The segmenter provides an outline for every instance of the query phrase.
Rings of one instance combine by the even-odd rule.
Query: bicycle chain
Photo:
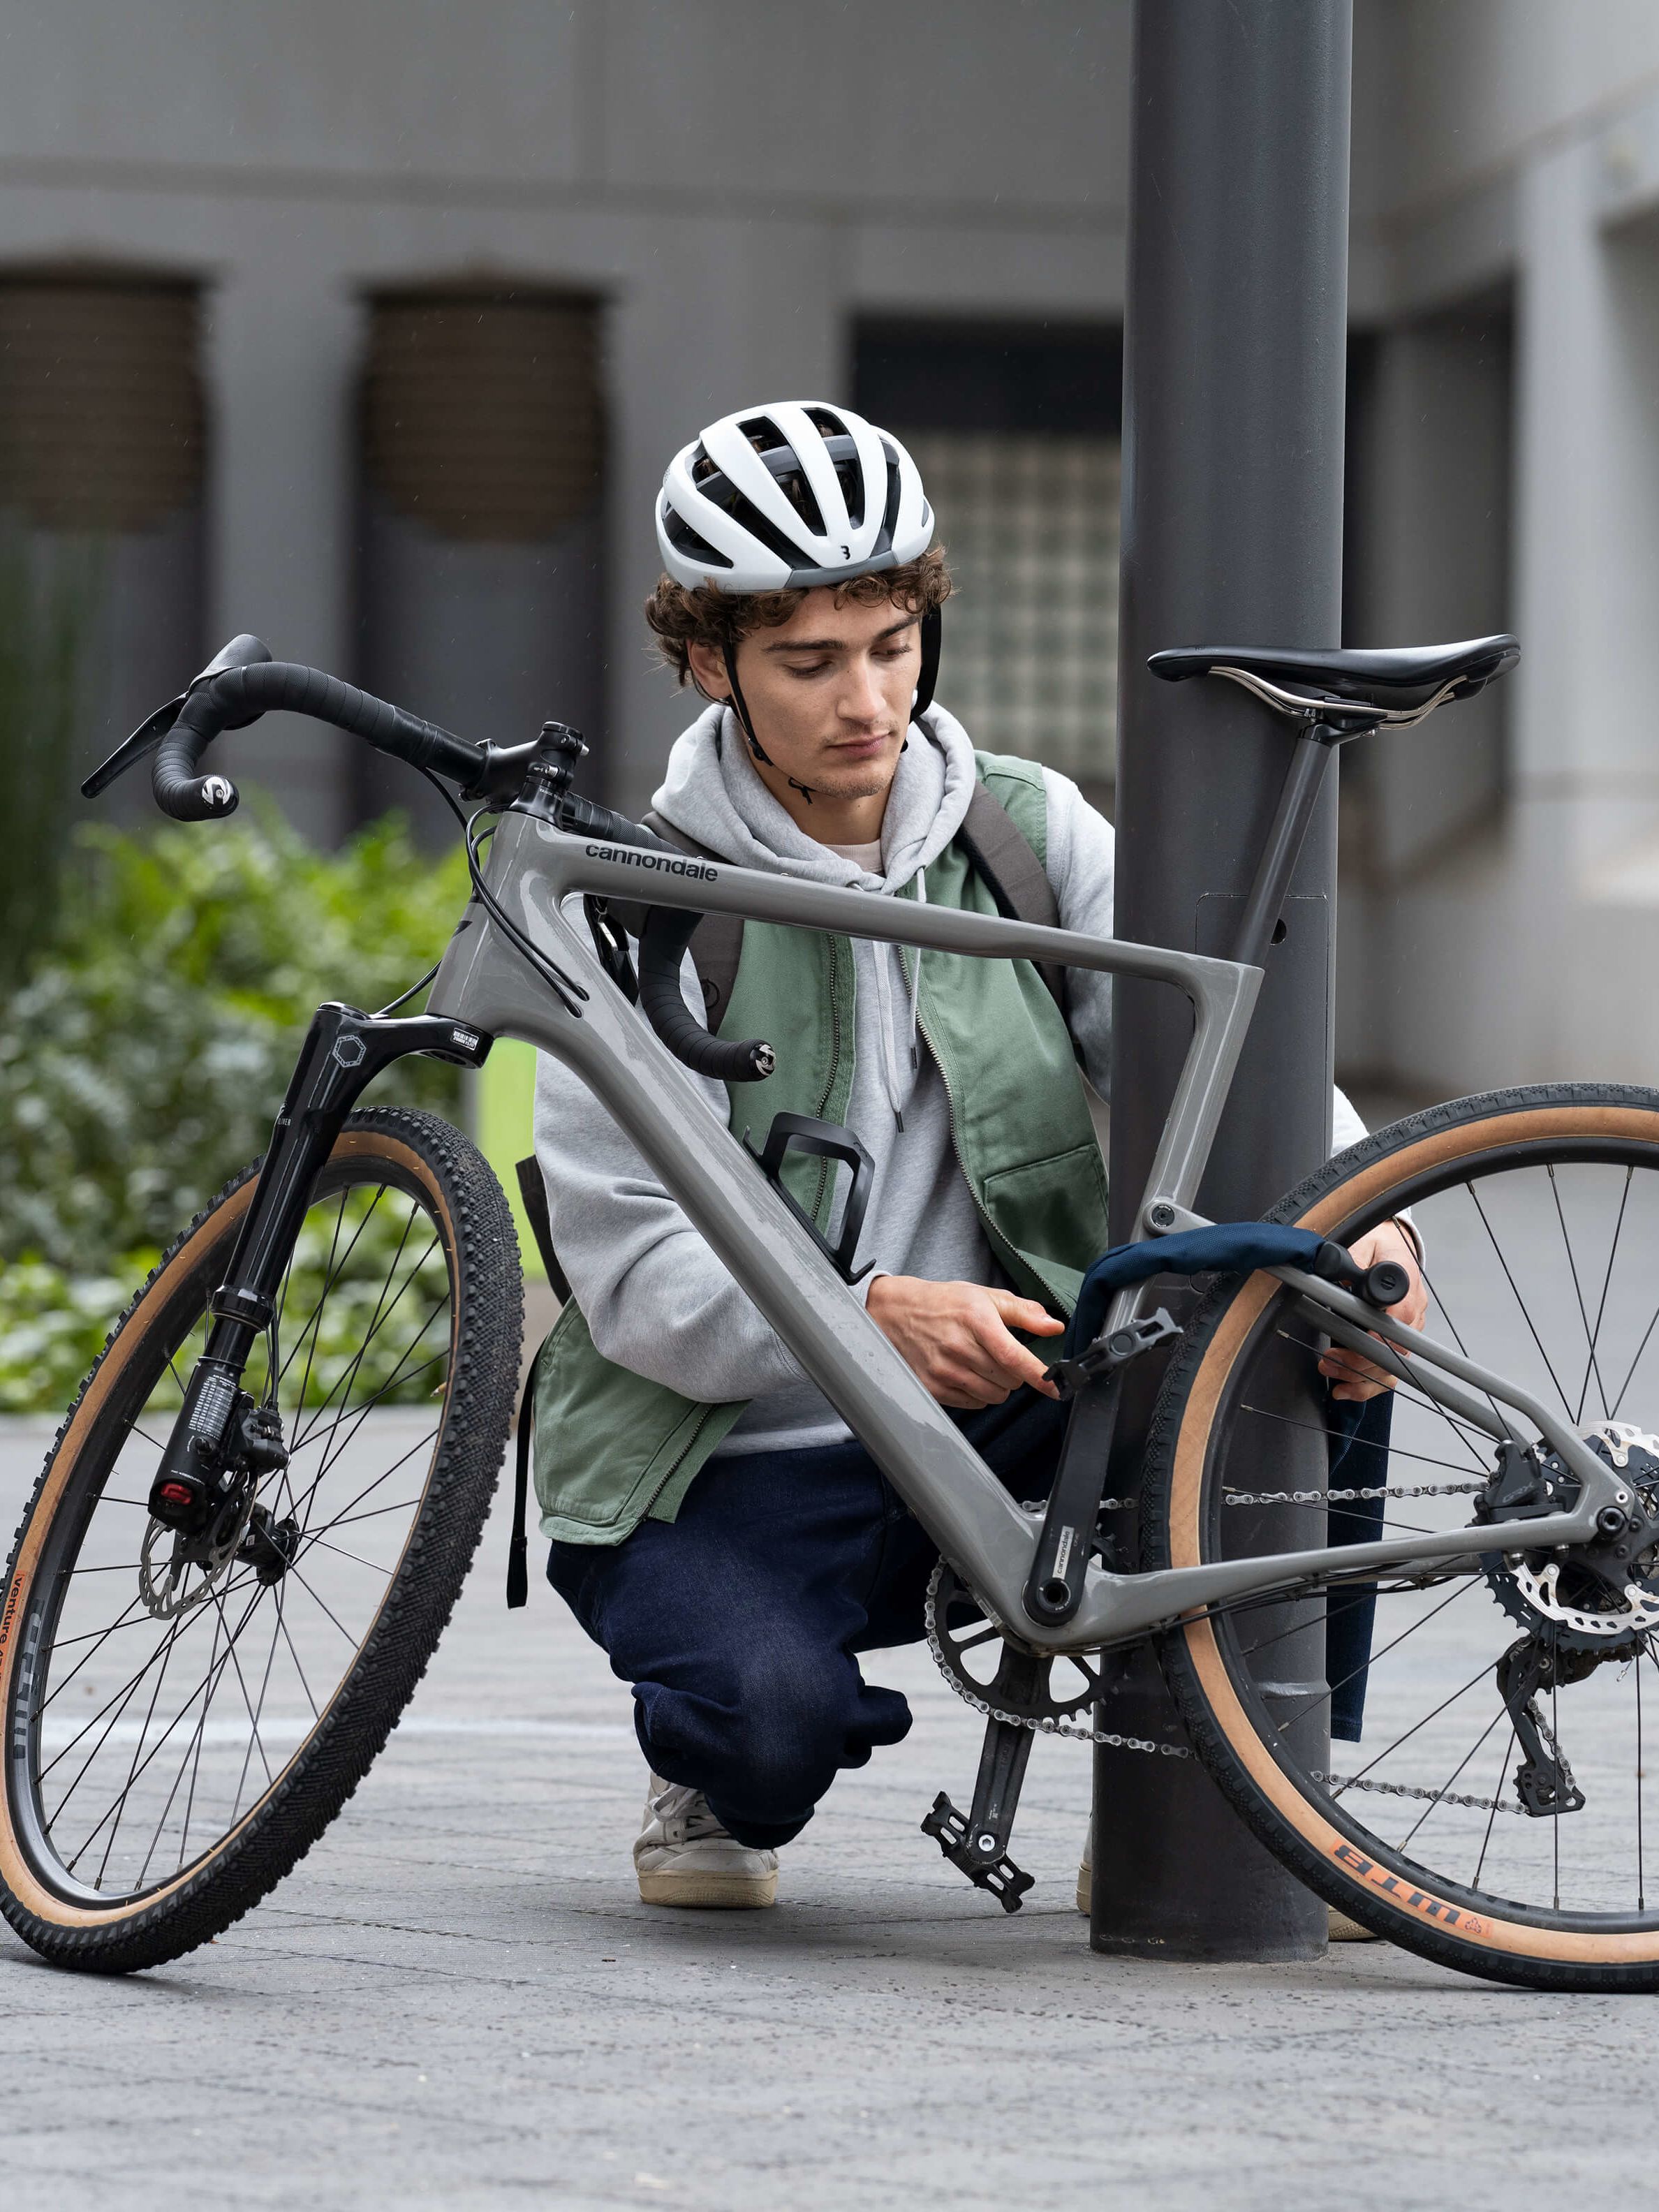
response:
[[[1506,1813],[1526,1817],[1526,1808],[1519,1803],[1510,1803],[1463,1794],[1376,1781],[1360,1777],[1344,1778],[1310,1769],[1310,1778],[1333,1788],[1339,1795],[1348,1789],[1420,1801],[1429,1801],[1474,1809]]]
[[[1051,1717],[1035,1717],[1011,1713],[991,1705],[988,1700],[968,1691],[957,1678],[945,1658],[937,1626],[935,1598],[944,1564],[940,1562],[933,1571],[927,1591],[924,1614],[927,1641],[935,1664],[952,1691],[968,1705],[989,1719],[1028,1730],[1109,1747],[1180,1759],[1191,1757],[1190,1747],[1127,1735],[1109,1730],[1080,1727]]]
[[[1243,1506],[1358,1502],[1381,1499],[1410,1500],[1428,1498],[1478,1494],[1488,1487],[1487,1480],[1440,1486],[1346,1487],[1271,1493],[1230,1492],[1223,1498],[1224,1504]],[[1138,1498],[1102,1499],[1102,1512],[1133,1510],[1140,1504]]]
[[[1184,1759],[1193,1755],[1189,1747],[1123,1735],[1114,1731],[1075,1726],[1053,1718],[1038,1718],[1006,1712],[964,1688],[945,1658],[937,1623],[935,1599],[943,1563],[933,1569],[926,1595],[924,1614],[927,1642],[936,1667],[955,1694],[985,1717],[1026,1730],[1145,1754]],[[1469,1808],[1523,1814],[1524,1807],[1466,1795],[1373,1781],[1362,1778],[1344,1778],[1310,1769],[1310,1778],[1339,1792],[1351,1789],[1407,1798],[1442,1802]]]
[[[1223,1504],[1237,1506],[1315,1504],[1390,1499],[1406,1500],[1477,1494],[1490,1487],[1487,1480],[1452,1485],[1374,1486],[1270,1493],[1230,1492],[1224,1496]]]

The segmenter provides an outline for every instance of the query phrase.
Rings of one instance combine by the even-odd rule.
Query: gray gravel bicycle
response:
[[[1109,1654],[1154,1644],[1187,1739],[1133,1748],[1201,1759],[1267,1848],[1329,1902],[1405,1947],[1472,1973],[1545,1988],[1659,1987],[1659,1910],[1645,1899],[1644,1706],[1659,1621],[1659,1092],[1609,1085],[1543,1085],[1456,1101],[1395,1123],[1326,1164],[1257,1224],[1208,1224],[1192,1210],[1311,808],[1338,746],[1480,689],[1513,664],[1512,639],[1376,654],[1185,649],[1156,656],[1163,677],[1245,684],[1292,732],[1283,793],[1231,961],[1065,932],[1013,918],[828,888],[689,857],[571,789],[580,738],[558,724],[511,749],[469,742],[241,637],[129,740],[85,786],[90,796],[151,752],[154,794],[179,819],[222,818],[235,787],[199,764],[214,737],[283,708],[351,732],[459,794],[473,891],[417,1017],[325,1005],[312,1024],[269,1149],[186,1227],[123,1316],[53,1444],[16,1539],[0,1608],[0,1905],[23,1940],[60,1965],[109,1972],[159,1964],[216,1934],[272,1887],[323,1832],[382,1747],[435,1647],[477,1543],[507,1443],[521,1310],[517,1243],[501,1188],[470,1141],[431,1115],[357,1107],[371,1077],[410,1051],[477,1066],[500,1036],[522,1039],[574,1066],[881,1466],[941,1554],[927,1610],[935,1657],[988,1724],[970,1811],[941,1799],[926,1824],[958,1867],[1007,1905],[1026,1887],[1007,1846],[1032,1735],[1100,1727]],[[1069,963],[1167,983],[1191,1001],[1194,1033],[1139,1211],[1143,1238],[1097,1268],[1055,1369],[1073,1399],[1067,1443],[1047,1502],[1010,1498],[848,1289],[864,1188],[852,1133],[781,1116],[757,1156],[712,1115],[678,1062],[732,1083],[763,1081],[775,1058],[764,1040],[709,1036],[680,996],[684,949],[709,912],[927,948],[934,957]],[[1397,1378],[1392,1455],[1356,1480],[1327,1473],[1344,1425],[1316,1370],[1332,1342],[1363,1351]],[[1392,1318],[1404,1272],[1357,1267],[1348,1247],[1408,1206],[1424,1238],[1433,1310],[1422,1333]],[[1169,1359],[1145,1461],[1105,1496],[1114,1409],[1127,1367],[1154,1350]],[[781,1189],[781,1164],[804,1145],[830,1163],[826,1204],[809,1213]],[[1333,1623],[1365,1607],[1368,1659],[1337,1668]],[[1179,1330],[1157,1300],[1171,1278],[1196,1278],[1203,1296]],[[635,971],[612,901],[646,907]],[[1119,1565],[1132,1516],[1141,1568]]]

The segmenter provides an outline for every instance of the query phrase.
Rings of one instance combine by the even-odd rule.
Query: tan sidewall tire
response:
[[[1395,1942],[1466,1971],[1534,1986],[1659,1988],[1659,1930],[1602,1936],[1539,1927],[1462,1905],[1417,1885],[1381,1857],[1370,1858],[1297,1787],[1265,1743],[1234,1684],[1213,1626],[1199,1620],[1165,1639],[1164,1668],[1200,1753],[1249,1823],[1282,1861],[1330,1903]],[[1337,1237],[1411,1179],[1523,1145],[1580,1138],[1650,1145],[1659,1170],[1659,1093],[1613,1086],[1562,1085],[1488,1094],[1429,1110],[1353,1147],[1294,1193],[1268,1217]],[[1150,1565],[1201,1565],[1205,1474],[1218,1408],[1225,1404],[1237,1362],[1253,1347],[1256,1323],[1280,1286],[1272,1276],[1256,1273],[1199,1315],[1164,1388],[1150,1440],[1143,1555]]]
[[[510,1246],[513,1316],[521,1313],[514,1231],[500,1188],[468,1139],[432,1115],[386,1108],[355,1115],[336,1145],[330,1164],[371,1160],[401,1171],[420,1191],[442,1231],[452,1273],[451,1389],[427,1473],[424,1497],[358,1655],[318,1723],[235,1827],[175,1880],[127,1905],[94,1908],[61,1897],[36,1875],[17,1836],[9,1762],[0,1766],[0,1903],[23,1938],[63,1964],[121,1972],[178,1955],[236,1919],[281,1879],[333,1818],[379,1751],[428,1659],[482,1530],[510,1418],[512,1388],[480,1387],[477,1335],[495,1334],[501,1316],[469,1313],[468,1272],[507,1277],[500,1264]],[[141,1355],[170,1304],[198,1274],[216,1276],[254,1193],[252,1168],[228,1186],[169,1251],[122,1319],[56,1440],[20,1530],[0,1616],[0,1715],[9,1714],[31,1589],[56,1515],[73,1492],[79,1465],[130,1363]],[[418,1547],[428,1568],[453,1585],[437,1605],[426,1605],[426,1650],[395,1654],[387,1617],[410,1611],[406,1568]],[[306,1776],[313,1807],[295,1814],[297,1847],[270,1849],[271,1815]],[[453,1200],[458,1171],[465,1198],[459,1224]]]

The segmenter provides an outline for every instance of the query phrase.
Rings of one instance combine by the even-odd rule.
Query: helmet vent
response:
[[[666,534],[675,550],[687,558],[704,566],[730,568],[733,565],[726,556],[718,551],[670,507],[666,510],[662,518]]]

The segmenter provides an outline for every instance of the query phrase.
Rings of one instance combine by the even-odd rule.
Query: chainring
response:
[[[1575,1559],[1514,1551],[1486,1564],[1487,1583],[1500,1606],[1534,1638],[1553,1650],[1577,1652],[1608,1659],[1628,1656],[1659,1623],[1659,1561],[1650,1551],[1634,1559],[1619,1604],[1610,1583]],[[1659,1438],[1629,1424],[1610,1420],[1581,1432],[1583,1440],[1607,1464],[1629,1480],[1650,1514],[1659,1504]],[[1510,1523],[1518,1535],[1525,1523]]]
[[[994,1685],[1005,1646],[1006,1631],[951,1567],[940,1560],[929,1583],[928,1598],[935,1662],[955,1690],[970,1703],[989,1700],[1012,1717],[1034,1728],[1068,1719],[1092,1709],[1101,1696],[1101,1678],[1085,1659],[1070,1655],[1057,1657],[1041,1673],[1036,1692],[1022,1698]],[[969,1663],[969,1652],[982,1654],[977,1673]]]

